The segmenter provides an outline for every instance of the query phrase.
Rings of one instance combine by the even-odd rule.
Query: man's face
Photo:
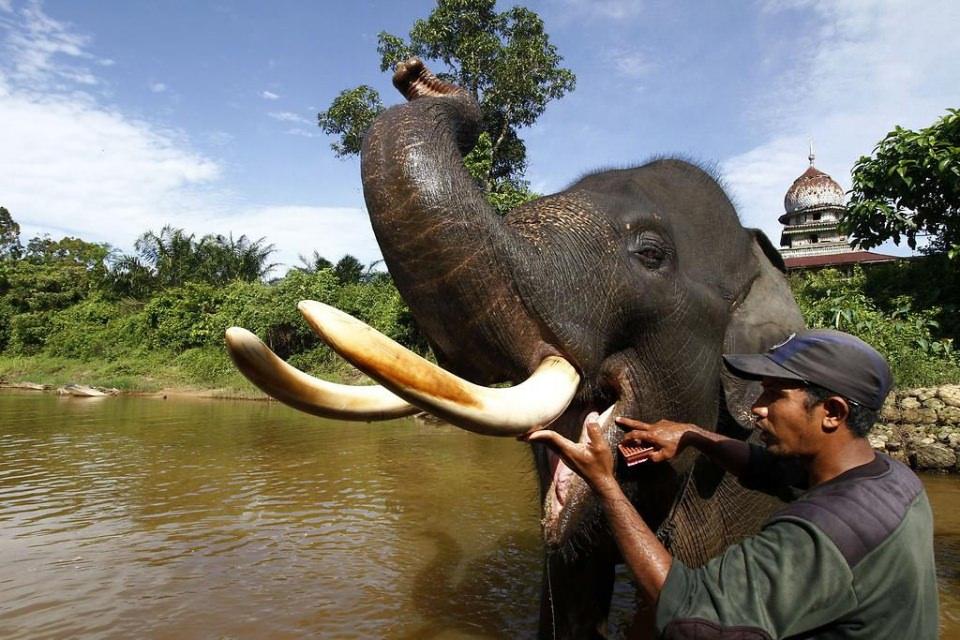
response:
[[[763,391],[752,407],[757,429],[761,431],[761,438],[770,452],[776,455],[795,456],[811,453],[817,450],[816,441],[821,432],[823,417],[823,406],[819,405],[808,408],[806,391],[802,382],[775,378],[764,378],[762,382]]]

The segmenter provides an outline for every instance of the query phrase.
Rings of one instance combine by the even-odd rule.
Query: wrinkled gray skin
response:
[[[411,100],[379,115],[366,136],[361,157],[364,193],[376,236],[397,286],[444,367],[478,384],[524,380],[546,355],[561,354],[576,366],[583,377],[579,393],[564,416],[551,427],[577,440],[585,413],[617,404],[615,413],[652,421],[662,417],[713,427],[741,439],[750,435],[749,408],[758,391],[755,384],[741,383],[722,370],[721,353],[762,351],[802,326],[802,319],[781,274],[782,262],[763,234],[742,228],[730,200],[712,177],[690,163],[664,158],[636,168],[590,174],[560,193],[537,200],[499,218],[462,165],[462,156],[475,144],[480,110],[468,94],[436,80],[417,62],[401,65],[394,83]],[[533,446],[544,506],[545,574],[539,633],[546,638],[587,638],[602,633],[609,608],[617,551],[595,500],[577,477],[558,514],[551,507],[552,454]],[[642,515],[679,559],[697,565],[755,529],[774,505],[748,492],[691,450],[668,464],[639,466],[636,471],[617,470],[619,479]],[[605,433],[612,445],[622,436],[615,427]]]

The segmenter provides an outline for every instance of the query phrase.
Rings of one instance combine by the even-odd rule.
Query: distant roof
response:
[[[898,259],[897,257],[868,251],[853,251],[844,253],[789,258],[783,259],[787,270],[794,269],[835,266],[853,264],[891,262]]]

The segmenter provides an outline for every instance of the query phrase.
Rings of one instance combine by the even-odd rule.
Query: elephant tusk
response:
[[[231,327],[226,332],[226,342],[230,355],[237,367],[252,383],[271,396],[292,407],[311,414],[327,418],[362,421],[384,420],[411,415],[420,411],[381,386],[355,386],[336,384],[318,379],[299,370],[283,361],[252,333],[240,327]]]
[[[575,368],[565,359],[555,356],[545,358],[535,372],[521,384],[508,388],[491,388],[479,386],[462,379],[419,356],[355,318],[328,305],[309,300],[299,302],[298,308],[311,326],[330,347],[355,366],[407,401],[461,428],[486,435],[513,436],[550,423],[562,414],[573,398],[579,385],[580,377]]]

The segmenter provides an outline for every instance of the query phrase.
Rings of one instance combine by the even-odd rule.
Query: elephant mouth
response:
[[[541,524],[545,545],[555,551],[570,543],[573,537],[599,506],[588,484],[558,456],[547,450],[549,477],[545,478],[547,487],[542,508]],[[622,415],[636,415],[635,403],[624,396],[605,408],[599,407],[593,411],[583,410],[568,418],[575,425],[579,424],[579,442],[586,440],[585,416],[595,411],[601,414],[598,419],[601,433],[614,456],[614,467],[617,467],[617,446],[622,439],[624,432],[615,424],[615,417]]]

